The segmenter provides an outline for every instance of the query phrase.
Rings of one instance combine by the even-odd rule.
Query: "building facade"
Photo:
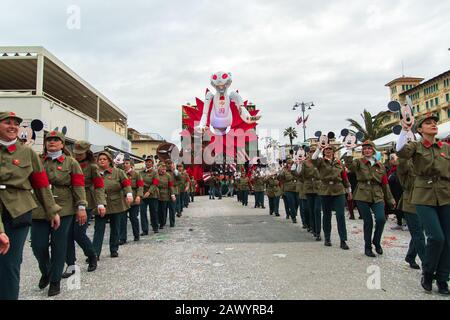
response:
[[[44,126],[42,131],[36,132],[36,138],[32,147],[36,152],[41,152],[43,148],[43,137],[47,132],[57,129],[66,133],[66,143],[70,149],[75,140],[86,140],[91,143],[94,152],[107,148],[123,152],[131,152],[131,144],[126,135],[127,121],[127,115],[118,107],[52,54],[42,47],[0,47],[0,111],[7,110],[15,112],[24,119],[23,125],[29,125],[33,119],[41,120]]]
[[[401,77],[393,80],[385,85],[390,88],[390,99],[393,100],[398,101],[402,104],[406,104],[406,97],[409,96],[412,102],[413,114],[417,117],[427,112],[431,112],[436,113],[439,118],[439,124],[449,121],[450,117],[450,70],[449,70],[422,83],[423,78],[407,77]],[[399,123],[400,119],[398,113],[393,113],[389,119],[385,121],[384,126],[393,126]]]

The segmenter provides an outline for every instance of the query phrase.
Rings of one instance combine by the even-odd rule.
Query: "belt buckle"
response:
[[[329,185],[334,185],[334,183],[335,182],[331,181],[330,180]]]
[[[6,185],[0,185],[0,190],[5,190],[6,189]]]

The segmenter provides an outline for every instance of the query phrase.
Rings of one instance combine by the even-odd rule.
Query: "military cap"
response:
[[[153,156],[149,155],[150,156],[146,156],[144,160],[145,161],[150,161],[154,162],[154,160]]]
[[[134,164],[134,161],[128,153],[126,153],[125,155],[124,153],[124,157],[123,161],[130,161],[131,164]]]
[[[322,150],[330,149],[334,151],[335,151],[335,147],[333,145],[329,144]]]
[[[91,144],[87,141],[81,140],[77,140],[79,141],[76,141],[73,149],[73,153],[76,154],[83,154],[87,152],[90,148]]]
[[[425,120],[430,119],[430,118],[435,120],[436,122],[440,120],[439,119],[437,115],[431,112],[427,112],[426,114],[417,120],[416,125],[417,123],[417,128],[420,128]]]
[[[104,155],[109,159],[110,163],[113,163],[113,159],[111,154],[107,151],[101,151],[100,153],[99,151],[97,158],[98,158],[102,155]]]
[[[50,131],[45,137],[45,141],[46,140],[49,138],[59,138],[64,144],[65,142],[65,137],[63,133],[58,131],[52,130],[54,131]]]
[[[376,148],[376,147],[374,143],[370,140],[367,140],[362,143],[363,148],[365,146],[370,146],[375,152]]]
[[[162,168],[166,169],[167,168],[165,163],[161,162],[158,164],[158,169],[162,169]]]
[[[3,111],[5,112],[0,112],[0,121],[7,120],[5,119],[11,118],[16,119],[19,123],[19,124],[23,121],[22,118],[18,117],[14,112],[8,111]]]

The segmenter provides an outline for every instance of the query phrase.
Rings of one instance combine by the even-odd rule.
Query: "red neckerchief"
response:
[[[17,149],[16,144],[13,144],[7,147],[6,148],[10,154],[14,153]]]
[[[102,172],[107,172],[111,174],[113,170],[112,168],[109,168],[105,170]]]
[[[64,154],[59,157],[54,160],[56,160],[61,163],[63,163],[65,159],[65,155]],[[44,160],[52,159],[47,155],[45,155],[44,158]]]
[[[87,167],[89,164],[87,161],[81,161],[83,162],[79,163],[81,168],[83,169]]]
[[[425,148],[428,149],[434,145],[436,145],[440,150],[443,146],[443,145],[442,141],[436,140],[436,143],[432,144],[431,142],[425,139],[422,139],[422,143]]]

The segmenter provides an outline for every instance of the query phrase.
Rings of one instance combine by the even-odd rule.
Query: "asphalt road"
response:
[[[175,228],[164,229],[160,234],[142,237],[140,242],[130,242],[120,247],[119,258],[110,259],[108,246],[109,230],[107,226],[104,246],[98,268],[95,272],[88,273],[82,250],[77,246],[78,265],[80,269],[78,276],[62,281],[62,293],[54,298],[47,298],[47,289],[39,290],[37,285],[40,277],[39,270],[28,241],[25,248],[21,276],[20,299],[204,299],[388,299],[449,299],[439,295],[436,290],[431,294],[426,294],[420,286],[420,270],[412,270],[404,261],[410,232],[391,230],[392,221],[387,222],[383,236],[384,255],[373,258],[366,257],[363,252],[362,220],[347,220],[349,251],[340,250],[334,216],[333,221],[332,247],[325,247],[322,242],[317,242],[302,226],[285,219],[283,204],[279,204],[281,217],[270,216],[267,209],[253,209],[254,199],[250,196],[249,207],[242,207],[235,199],[210,200],[206,197],[197,197],[177,220]],[[92,224],[87,232],[92,238],[93,228]],[[131,227],[129,223],[129,237],[132,241]]]

